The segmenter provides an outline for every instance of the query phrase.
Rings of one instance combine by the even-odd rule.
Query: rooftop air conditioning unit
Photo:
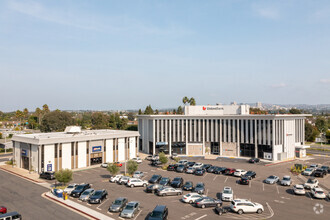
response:
[[[68,126],[67,128],[66,126],[65,133],[71,134],[80,133],[81,133],[81,127],[79,126]]]

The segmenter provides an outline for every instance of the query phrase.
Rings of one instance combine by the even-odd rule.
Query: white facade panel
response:
[[[111,163],[114,162],[113,157],[113,139],[109,139],[111,140],[106,140],[106,161],[107,163]]]
[[[136,143],[135,138],[129,138],[129,159],[135,158],[136,156],[136,147],[135,149]]]
[[[31,169],[37,171],[38,171],[38,145],[31,145],[31,167],[32,165]]]
[[[55,161],[54,156],[55,158],[54,151],[55,147],[54,144],[49,144],[51,145],[44,145],[44,171],[47,171],[47,165],[50,165],[52,169],[51,171],[54,171],[55,170],[54,165],[55,167]]]
[[[125,159],[125,140],[124,138],[120,138],[119,140],[118,138],[118,161],[124,161]]]
[[[87,154],[86,156],[87,152],[86,153],[87,146],[86,148],[87,143],[85,142],[78,142],[78,168],[86,167],[87,165],[87,160],[86,162]]]
[[[62,146],[62,169],[71,169],[71,143],[63,143]]]

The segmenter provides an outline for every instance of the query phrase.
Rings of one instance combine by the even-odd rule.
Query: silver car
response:
[[[135,171],[133,175],[133,178],[142,178],[144,175],[145,174],[141,171]]]
[[[81,194],[81,197],[80,195],[79,200],[83,201],[87,201],[92,194],[93,194],[95,190],[91,188],[86,190]]]
[[[122,185],[126,185],[130,178],[131,177],[125,176],[124,176],[117,182]]]
[[[291,177],[289,176],[284,176],[282,180],[281,181],[281,185],[286,186],[290,186],[292,182]]]
[[[179,188],[177,189],[170,187],[163,187],[165,188],[160,188],[162,189],[158,190],[157,195],[161,196],[174,195],[182,195],[183,191],[182,193],[182,189]]]
[[[273,176],[269,176],[266,180],[264,180],[265,183],[270,184],[274,184],[278,182],[279,181],[279,177],[272,175]]]
[[[140,209],[140,203],[137,201],[133,201],[128,203],[127,204],[120,214],[120,217],[127,218],[134,218],[137,213]]]

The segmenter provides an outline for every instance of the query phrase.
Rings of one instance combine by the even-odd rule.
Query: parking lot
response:
[[[196,161],[229,168],[252,170],[257,173],[256,178],[251,181],[249,185],[240,185],[236,182],[239,178],[231,176],[213,174],[207,173],[202,176],[198,176],[170,171],[164,171],[159,168],[150,166],[148,161],[143,161],[138,170],[145,172],[144,180],[148,180],[153,174],[159,174],[165,177],[172,179],[179,176],[183,177],[184,181],[193,181],[194,185],[198,182],[204,182],[206,187],[206,195],[215,198],[221,198],[221,192],[224,186],[228,186],[232,187],[234,194],[234,198],[241,198],[248,199],[263,205],[266,210],[261,214],[247,214],[239,215],[235,213],[227,213],[221,216],[221,218],[234,219],[267,219],[271,218],[278,219],[295,219],[299,217],[306,219],[325,219],[330,209],[330,201],[314,199],[309,192],[304,196],[297,196],[293,194],[292,187],[285,187],[278,184],[270,185],[263,183],[264,179],[271,175],[276,175],[281,178],[285,175],[291,175],[294,184],[306,183],[307,178],[303,176],[295,176],[290,173],[290,167],[295,163],[300,163],[308,165],[315,163],[325,165],[330,165],[330,158],[322,157],[316,157],[310,160],[289,162],[270,166],[266,166],[262,163],[258,164],[249,164],[246,160],[223,158],[216,160],[207,160],[199,158],[188,158],[189,161]],[[169,209],[169,219],[215,219],[220,217],[214,213],[213,208],[200,209],[188,204],[182,203],[180,200],[182,196],[177,196],[159,197],[153,194],[144,192],[144,187],[139,187],[131,188],[114,183],[109,183],[110,173],[104,168],[98,167],[96,168],[83,170],[74,172],[74,183],[90,183],[94,189],[106,189],[109,195],[108,198],[98,205],[83,204],[116,219],[120,219],[119,213],[110,213],[107,211],[112,202],[118,197],[127,197],[129,201],[139,201],[141,205],[141,209],[134,219],[144,219],[151,210],[158,204],[166,205]],[[321,187],[328,193],[330,186],[330,173],[325,178],[319,178]],[[222,206],[229,206],[230,202],[224,202]],[[184,191],[184,195],[190,192]],[[70,199],[78,201],[78,200],[70,197]],[[122,166],[121,171],[125,170]]]

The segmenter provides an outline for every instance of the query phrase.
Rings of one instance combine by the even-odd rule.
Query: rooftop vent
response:
[[[70,126],[66,127],[66,128],[64,132],[68,134],[72,134],[81,133],[81,127],[79,126]]]

